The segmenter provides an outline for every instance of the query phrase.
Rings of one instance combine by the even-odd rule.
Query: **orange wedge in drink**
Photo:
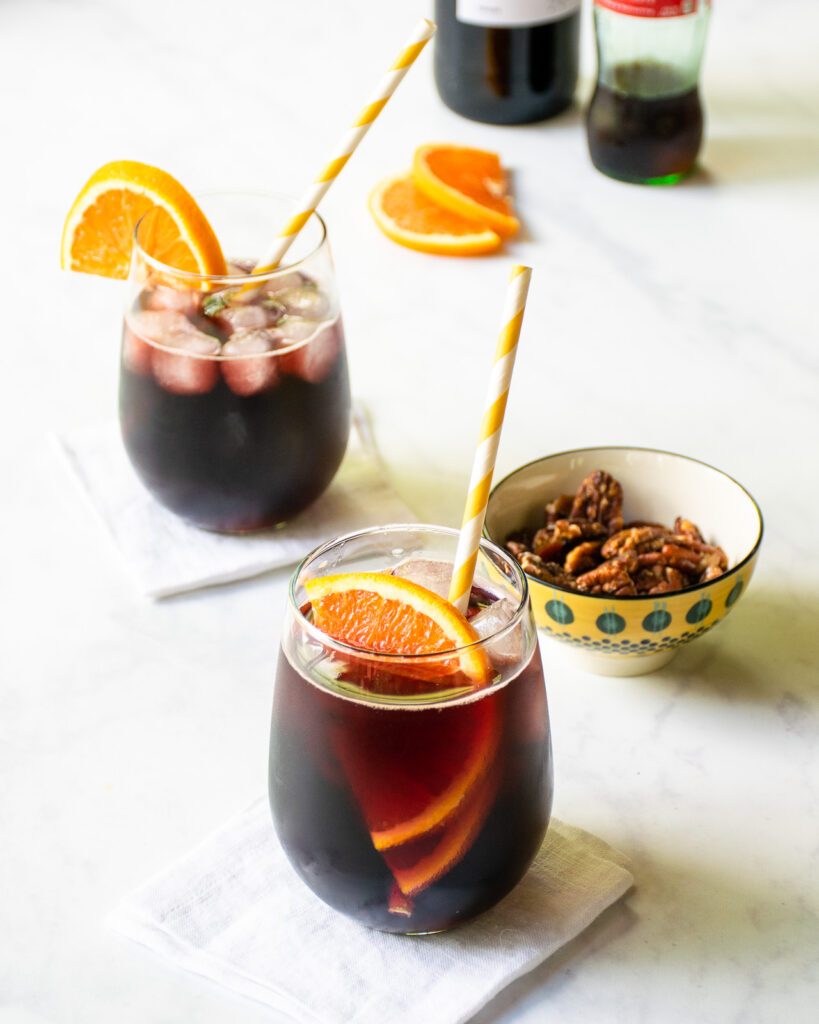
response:
[[[467,698],[432,707],[385,706],[374,720],[372,705],[366,714],[343,716],[333,738],[333,748],[357,801],[375,848],[381,853],[404,897],[414,897],[460,862],[483,823],[495,793],[493,767],[500,733],[497,705],[492,696]],[[390,673],[398,693],[414,694],[413,679],[423,681],[423,692],[428,693],[430,680],[448,681],[458,671],[476,691],[490,683],[491,667],[482,650],[470,648],[478,636],[465,617],[444,598],[409,580],[383,573],[350,573],[314,579],[304,583],[315,624],[328,635],[367,652],[384,655],[381,672]],[[413,655],[448,653],[453,655],[425,665],[425,673],[412,668]],[[406,912],[409,903],[399,900],[395,912]]]
[[[468,647],[480,638],[465,617],[446,599],[410,580],[387,573],[359,572],[319,577],[306,581],[305,589],[311,605],[313,621],[327,635],[367,652],[409,656],[443,654],[463,648],[457,655],[439,662],[442,676],[459,669],[476,687],[488,683],[490,667],[484,651]]]
[[[447,209],[431,199],[420,190],[411,176],[393,176],[379,183],[370,195],[369,206],[372,216],[383,233],[397,243],[420,252],[442,255],[461,256],[478,256],[496,251],[503,244],[499,233],[479,222]]]
[[[109,163],[98,169],[86,183],[72,205],[64,225],[61,249],[61,268],[116,278],[126,278],[129,270],[134,231],[141,218],[150,213],[141,242],[146,252],[164,264],[179,270],[211,275],[226,274],[226,264],[216,235],[194,199],[178,181],[165,171],[139,162],[126,160]]]
[[[496,792],[496,780],[488,775],[470,790],[455,814],[441,826],[399,846],[390,849],[382,854],[403,896],[411,898],[416,896],[449,871],[461,860],[472,844],[485,820]]]
[[[413,160],[412,175],[416,187],[433,202],[455,214],[481,224],[505,238],[515,235],[520,228],[508,190],[506,175],[496,153],[473,148],[446,144],[428,144],[417,149]]]

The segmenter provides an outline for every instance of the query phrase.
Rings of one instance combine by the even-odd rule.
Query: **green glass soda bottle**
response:
[[[699,80],[711,4],[709,0],[594,0],[594,16],[598,63],[597,85],[587,113],[587,135],[591,160],[600,171],[619,180],[647,184],[667,184],[676,182],[692,170],[701,146],[704,123]]]

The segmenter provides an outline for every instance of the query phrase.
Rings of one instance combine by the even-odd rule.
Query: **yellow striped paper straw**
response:
[[[465,614],[467,610],[496,459],[532,270],[528,267],[516,264],[511,271],[498,343],[496,348],[462,524],[457,547],[449,593],[449,601]]]
[[[427,43],[435,33],[436,25],[428,19],[420,19],[411,36],[396,58],[372,95],[338,145],[334,153],[302,197],[297,209],[253,271],[258,274],[265,273],[276,268],[299,232],[318,206],[324,196]]]

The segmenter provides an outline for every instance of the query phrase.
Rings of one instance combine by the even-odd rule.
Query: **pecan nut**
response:
[[[586,476],[575,495],[560,495],[545,505],[545,525],[536,531],[525,529],[507,536],[506,546],[528,574],[552,585],[592,594],[610,594],[616,596],[671,593],[716,578],[728,569],[728,558],[723,548],[705,543],[697,524],[681,516],[676,517],[672,528],[646,520],[634,520],[624,526],[622,514],[623,495],[622,486],[607,473],[598,470]]]
[[[679,516],[675,519],[674,526],[674,534],[683,534],[689,536],[694,540],[702,543],[704,539],[698,527],[693,522],[683,517]]]
[[[570,514],[574,500],[574,495],[568,494],[564,494],[559,496],[552,501],[547,503],[545,507],[545,520],[547,526],[552,526],[558,519],[567,518]]]
[[[579,487],[572,506],[570,518],[587,520],[602,523],[610,534],[619,531],[623,525],[622,511],[623,501],[623,493],[621,485],[605,471],[595,470],[584,478]]]
[[[599,561],[598,555],[602,544],[600,540],[585,541],[572,548],[565,557],[564,567],[567,572],[577,576],[595,567]]]
[[[624,528],[610,536],[601,549],[601,553],[604,558],[614,557],[623,551],[632,549],[641,552],[656,549],[659,545],[655,542],[660,542],[668,535],[668,531],[663,527],[648,525],[639,527]]]
[[[569,574],[557,563],[545,561],[532,552],[524,552],[516,558],[525,573],[550,584],[573,590],[577,589],[575,578]]]

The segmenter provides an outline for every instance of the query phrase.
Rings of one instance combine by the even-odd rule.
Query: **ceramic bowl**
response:
[[[681,646],[698,638],[722,621],[746,591],[755,566],[763,534],[763,517],[754,499],[737,481],[707,464],[682,455],[642,448],[604,447],[574,450],[547,456],[519,468],[498,483],[489,497],[484,533],[501,547],[509,533],[522,528],[543,526],[543,505],[561,493],[574,493],[583,478],[594,469],[605,469],[624,486],[624,520],[646,520],[671,524],[679,514],[698,524],[707,542],[720,544],[729,558],[729,571],[716,579],[673,593],[651,596],[586,595],[528,577],[536,624],[550,637],[560,642],[578,666],[604,675],[637,675],[655,670],[669,661]]]

